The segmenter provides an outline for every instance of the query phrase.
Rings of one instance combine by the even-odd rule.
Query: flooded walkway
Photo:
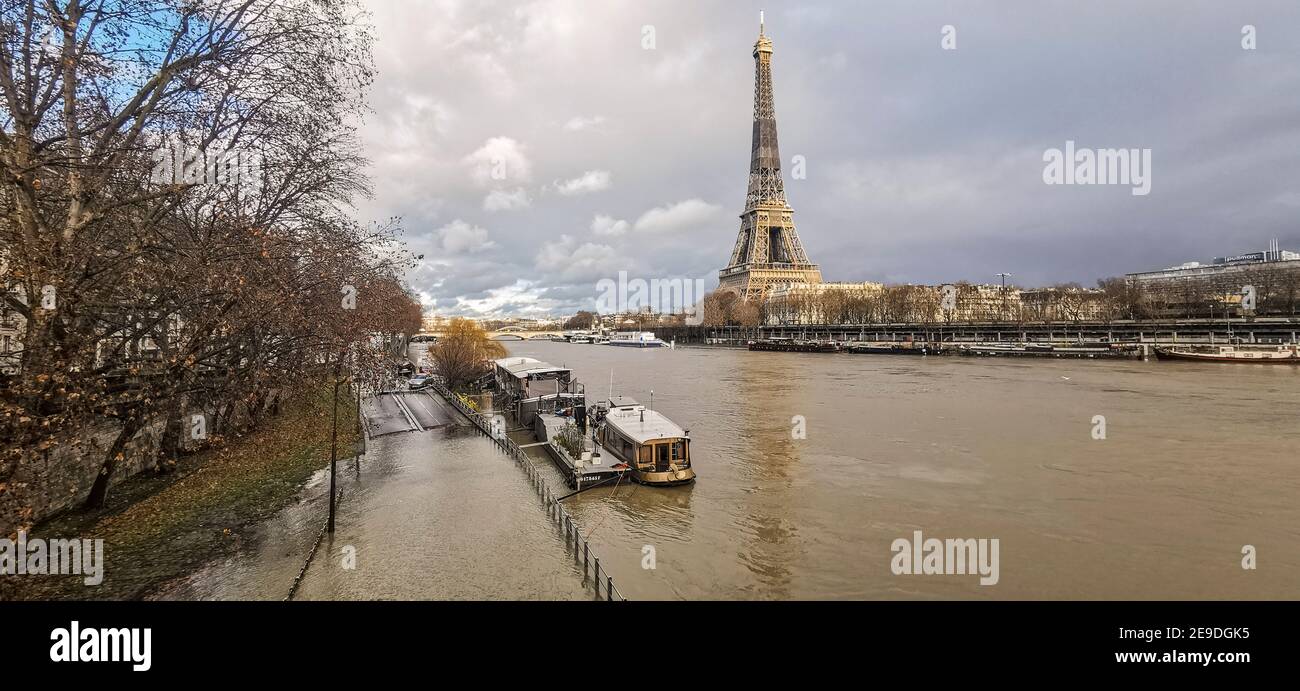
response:
[[[581,570],[566,553],[564,543],[522,471],[466,423],[446,425],[448,407],[432,395],[408,394],[402,397],[426,431],[403,432],[391,403],[381,403],[385,435],[370,438],[368,453],[357,468],[351,460],[338,463],[340,495],[336,533],[323,539],[294,599],[472,599],[563,600],[594,599],[593,591],[583,586]],[[282,599],[287,594],[327,516],[328,473],[323,470],[304,488],[302,501],[259,526],[233,557],[214,563],[166,589],[160,599]]]

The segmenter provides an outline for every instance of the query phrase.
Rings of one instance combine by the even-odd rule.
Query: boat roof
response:
[[[496,359],[494,363],[498,368],[506,371],[517,378],[522,379],[541,374],[569,372],[568,368],[554,366],[533,358],[522,357]]]
[[[612,408],[606,417],[606,422],[638,444],[657,439],[685,438],[687,434],[683,429],[659,412],[645,409],[644,406],[634,405],[633,406]]]

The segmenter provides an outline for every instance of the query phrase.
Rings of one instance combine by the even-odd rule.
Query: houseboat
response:
[[[531,429],[538,443],[542,444],[569,486],[577,489],[622,475],[629,467],[612,459],[608,462],[602,456],[590,433],[591,421],[588,415],[584,387],[572,377],[571,370],[527,357],[514,357],[494,360],[494,407],[506,414],[507,420],[515,425]]]
[[[606,463],[626,464],[631,479],[641,484],[662,486],[679,485],[694,482],[696,475],[692,468],[689,433],[662,414],[626,397],[617,396],[592,409],[595,423],[595,441],[607,459]]]
[[[1296,344],[1288,345],[1234,345],[1156,347],[1155,352],[1158,360],[1179,360],[1213,362],[1276,364],[1300,364],[1300,347]]]
[[[527,357],[509,357],[492,361],[495,387],[493,407],[512,414],[520,424],[531,424],[532,417],[540,410],[572,407],[579,396],[572,391],[573,378],[571,370]]]

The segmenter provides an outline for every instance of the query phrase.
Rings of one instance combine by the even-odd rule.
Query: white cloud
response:
[[[586,172],[578,178],[557,183],[556,188],[559,193],[566,196],[574,196],[608,189],[611,184],[611,175],[608,171],[600,170]]]
[[[605,122],[605,117],[600,115],[590,117],[576,116],[570,119],[564,126],[564,131],[575,132],[597,127],[601,125]]]
[[[487,186],[495,182],[507,181],[526,182],[531,179],[532,164],[523,151],[524,147],[518,142],[510,137],[498,136],[489,139],[478,149],[464,159],[475,182],[482,186]]]
[[[664,56],[653,68],[651,73],[654,80],[663,84],[689,82],[698,76],[702,70],[702,63],[713,54],[712,47],[708,42],[694,41],[686,49],[677,51],[664,51]]]
[[[654,208],[641,215],[635,223],[635,228],[638,232],[667,233],[702,225],[712,220],[722,210],[720,206],[707,203],[699,199],[695,198],[667,206]]]
[[[491,212],[507,210],[513,210],[530,207],[531,202],[525,189],[521,187],[512,191],[498,190],[491,191],[485,198],[483,204],[484,209]]]
[[[519,279],[512,284],[488,290],[485,297],[458,297],[454,308],[448,311],[453,313],[468,314],[476,316],[503,315],[502,307],[513,306],[515,309],[505,310],[516,317],[528,312],[545,313],[550,306],[537,299],[537,290],[527,281]],[[522,310],[517,306],[522,303],[534,305],[528,310]]]
[[[489,240],[487,230],[478,226],[474,226],[460,219],[457,219],[435,231],[442,251],[448,254],[462,254],[482,251],[495,247],[495,242]]]
[[[558,239],[542,246],[535,258],[535,269],[546,272],[549,278],[575,283],[590,282],[594,288],[595,282],[601,278],[617,276],[619,271],[636,271],[637,264],[621,254],[611,245],[588,242],[579,244],[576,238],[565,234]]]
[[[591,225],[591,231],[598,236],[619,236],[625,234],[631,225],[625,220],[617,220],[609,216],[601,215],[596,215]]]

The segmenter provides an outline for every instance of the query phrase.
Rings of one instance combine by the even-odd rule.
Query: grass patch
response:
[[[259,430],[228,440],[225,445],[201,452],[180,461],[177,471],[168,475],[134,478],[114,487],[107,510],[69,514],[35,527],[28,537],[104,539],[104,581],[98,586],[86,586],[81,576],[22,576],[3,579],[17,584],[16,599],[138,599],[165,582],[175,579],[232,550],[247,526],[265,519],[293,501],[305,481],[329,462],[331,423],[331,384],[326,382],[284,402],[280,416],[265,419]],[[353,445],[358,441],[355,399],[350,399],[341,387],[338,415],[338,457],[351,458]]]

